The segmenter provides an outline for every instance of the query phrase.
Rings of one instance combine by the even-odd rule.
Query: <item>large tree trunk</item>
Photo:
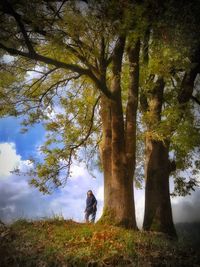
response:
[[[133,187],[133,178],[127,177],[126,172],[126,163],[124,139],[124,130],[119,131],[119,126],[122,122],[121,118],[118,113],[117,104],[111,103],[103,97],[101,100],[101,114],[103,126],[103,136],[100,148],[104,175],[104,207],[103,214],[100,220],[102,222],[126,227],[136,229],[135,212],[134,204]]]
[[[175,236],[176,233],[173,222],[169,188],[169,176],[171,171],[175,170],[175,165],[168,160],[170,140],[164,140],[164,142],[154,141],[151,135],[146,137],[145,144],[146,148],[145,155],[145,178],[146,182],[145,195],[145,210],[143,228],[146,230],[160,231]],[[191,97],[193,92],[195,79],[199,71],[199,57],[200,53],[198,49],[191,60],[193,64],[190,70],[186,72],[183,78],[178,96],[179,117],[171,130],[171,135],[176,131],[177,126],[181,121],[185,111],[185,108]],[[161,121],[161,112],[163,101],[163,96],[164,84],[162,79],[158,79],[157,83],[149,100],[149,106],[145,98],[142,98],[141,104],[144,112],[148,109],[152,114],[153,122],[148,122],[147,127],[150,132],[155,125]]]
[[[126,116],[125,135],[126,157],[126,180],[129,185],[127,193],[131,202],[133,203],[132,208],[131,214],[133,214],[133,221],[136,227],[135,209],[134,198],[134,188],[133,184],[136,162],[136,127],[137,125],[136,121],[137,117],[138,101],[139,81],[139,66],[140,44],[140,40],[138,40],[134,46],[129,47],[128,51],[129,63],[129,74],[130,78],[129,85],[128,98],[126,110]]]
[[[108,101],[104,95],[102,95],[101,98],[101,109],[100,113],[102,124],[102,132],[103,132],[102,136],[102,140],[100,144],[100,152],[101,160],[104,176],[104,211],[108,210],[110,206],[111,184],[112,171],[111,170],[111,143],[112,139],[111,120],[111,110],[109,101]]]
[[[169,142],[166,140],[161,141],[155,140],[152,135],[152,131],[154,130],[161,120],[161,113],[162,109],[163,99],[164,82],[162,78],[158,78],[154,88],[151,93],[151,95],[149,98],[149,111],[151,120],[147,122],[147,131],[145,143],[145,179],[146,183],[145,190],[145,210],[143,226],[144,230],[160,231],[168,234],[174,236],[176,235],[176,233],[173,222],[170,198],[169,185],[170,166],[170,162],[168,158],[169,150]]]
[[[122,226],[128,228],[137,229],[136,225],[134,200],[133,181],[133,175],[135,166],[135,137],[134,132],[136,129],[135,122],[135,118],[131,119],[131,115],[136,116],[138,87],[136,91],[135,97],[130,93],[128,102],[129,104],[127,111],[129,118],[126,122],[126,132],[125,129],[121,95],[121,65],[125,39],[121,38],[115,48],[113,57],[113,75],[111,85],[110,85],[113,96],[112,101],[104,97],[101,100],[101,115],[103,126],[103,139],[101,145],[101,156],[104,173],[104,210],[100,221]],[[127,151],[126,147],[130,148],[129,145],[129,140],[131,140],[131,151]],[[131,134],[132,132],[134,136],[131,136],[134,140],[130,138],[126,138],[127,134]],[[130,87],[133,91],[133,84],[131,83]],[[137,86],[138,84],[138,76],[137,78]],[[134,113],[130,113],[132,109]],[[136,82],[134,84],[135,87]]]
[[[169,145],[165,144],[161,141],[155,141],[150,137],[146,137],[145,165],[145,177],[146,181],[145,196],[145,210],[143,227],[145,231],[146,230],[157,231],[166,233],[175,237],[176,233],[173,222],[171,205],[169,187],[170,162],[168,158],[169,149]]]
[[[103,96],[101,99],[101,115],[103,127],[103,136],[100,148],[101,159],[103,168],[104,176],[104,207],[103,214],[100,220],[100,222],[123,226],[129,228],[136,228],[134,209],[133,194],[131,195],[129,194],[131,186],[132,188],[134,183],[130,184],[130,179],[125,180],[126,166],[125,150],[124,139],[124,134],[123,117],[120,116],[121,111],[120,103],[113,101],[113,104],[107,99]]]

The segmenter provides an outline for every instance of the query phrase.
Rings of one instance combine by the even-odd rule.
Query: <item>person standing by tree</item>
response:
[[[89,217],[91,214],[91,222],[94,223],[96,215],[97,207],[97,201],[92,191],[93,190],[89,190],[87,193],[86,205],[85,214],[85,219],[87,224],[89,221]]]

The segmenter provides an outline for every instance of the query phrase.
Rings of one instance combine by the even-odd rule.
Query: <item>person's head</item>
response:
[[[93,194],[92,190],[88,190],[87,195],[88,197],[89,195],[89,197],[93,195]]]

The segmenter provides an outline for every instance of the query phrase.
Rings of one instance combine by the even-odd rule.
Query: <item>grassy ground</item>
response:
[[[0,230],[0,267],[7,267],[20,266],[27,267],[36,266],[41,267],[52,266],[63,266],[61,267],[73,266],[139,266],[143,267],[148,266],[182,266],[180,267],[200,266],[200,257],[198,250],[193,249],[190,245],[185,246],[182,241],[176,241],[170,240],[165,236],[154,233],[138,232],[127,230],[117,227],[113,227],[104,225],[77,223],[71,220],[55,219],[47,219],[49,220],[33,221],[18,220],[9,227],[1,225]]]

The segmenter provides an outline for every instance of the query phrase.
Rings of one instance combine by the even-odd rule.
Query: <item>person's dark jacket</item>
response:
[[[92,213],[92,212],[96,212],[97,208],[97,201],[94,195],[90,196],[88,196],[86,200],[86,207],[85,212]]]

